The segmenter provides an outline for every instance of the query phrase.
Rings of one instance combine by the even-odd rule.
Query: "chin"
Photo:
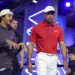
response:
[[[49,21],[47,22],[52,23],[54,21]]]
[[[48,20],[48,22],[53,22],[53,20]]]

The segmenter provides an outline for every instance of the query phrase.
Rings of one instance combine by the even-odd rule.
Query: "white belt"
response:
[[[56,54],[49,53],[41,52],[39,53],[43,53],[49,56],[56,56]]]

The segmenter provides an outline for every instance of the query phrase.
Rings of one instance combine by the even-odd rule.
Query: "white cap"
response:
[[[56,12],[55,11],[55,10],[53,6],[47,6],[44,10],[45,13],[52,11]]]
[[[9,9],[4,9],[0,11],[0,16],[4,16],[3,15],[9,14],[13,15],[13,12]]]

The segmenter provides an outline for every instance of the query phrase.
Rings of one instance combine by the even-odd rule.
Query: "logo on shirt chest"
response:
[[[58,30],[54,30],[51,34],[53,35],[51,35],[52,37],[57,39],[59,35],[59,31]]]
[[[58,32],[58,30],[54,30],[54,32]]]

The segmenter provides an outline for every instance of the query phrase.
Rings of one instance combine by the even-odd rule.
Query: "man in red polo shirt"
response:
[[[57,69],[57,59],[58,61],[57,54],[57,43],[59,42],[61,50],[62,55],[63,57],[63,61],[64,69],[68,68],[67,67],[67,66],[66,55],[67,57],[66,51],[66,47],[64,41],[63,35],[63,31],[62,31],[61,27],[58,26],[54,23],[53,22],[54,15],[55,11],[54,7],[50,6],[47,6],[44,10],[44,14],[45,20],[38,24],[33,27],[29,38],[29,43],[30,41],[28,48],[28,68],[29,72],[32,72],[31,55],[32,56],[34,45],[36,43],[37,54],[38,53],[36,57],[36,65],[37,75],[56,75]]]

